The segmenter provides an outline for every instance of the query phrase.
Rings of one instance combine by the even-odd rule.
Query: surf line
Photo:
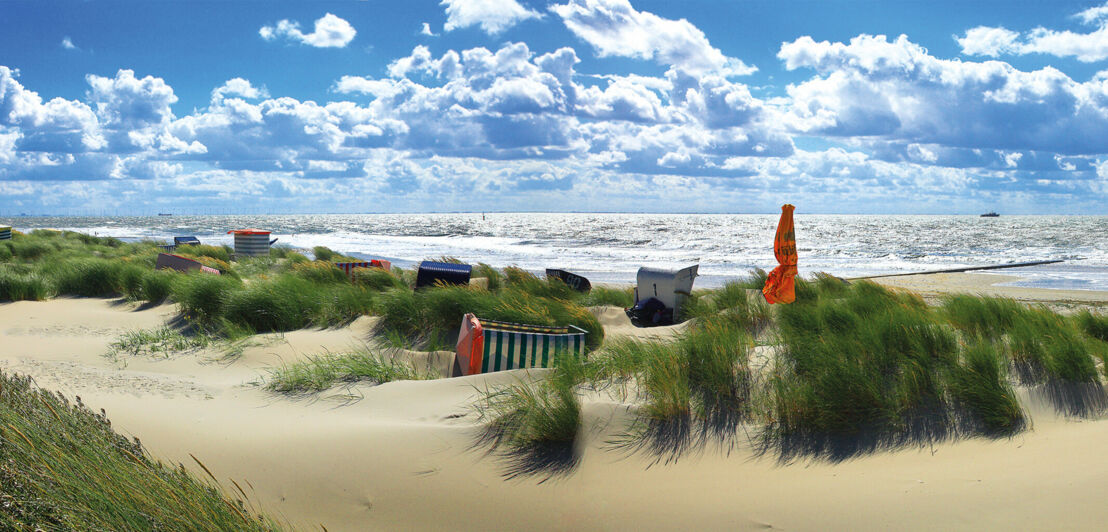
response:
[[[867,276],[847,278],[843,281],[852,281],[879,278],[946,273],[956,273],[972,271],[1001,269],[1051,264],[1064,262],[1064,260],[1045,260],[1041,261],[1036,261],[1016,263],[958,268],[927,271]]]

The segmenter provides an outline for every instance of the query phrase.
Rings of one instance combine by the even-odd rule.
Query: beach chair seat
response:
[[[456,350],[456,368],[466,375],[515,369],[552,367],[557,356],[585,356],[586,331],[573,325],[559,326],[549,326],[531,325],[480,319],[472,314],[466,314],[463,321]]]
[[[464,286],[469,284],[472,271],[472,265],[429,261],[423,261],[419,264],[415,289],[432,286],[436,284],[443,284]]]

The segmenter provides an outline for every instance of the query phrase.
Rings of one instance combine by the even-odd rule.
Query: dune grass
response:
[[[48,280],[38,273],[20,273],[0,266],[0,300],[15,301],[29,300],[34,301],[41,301],[51,297],[53,289]]]
[[[146,330],[136,330],[127,332],[109,345],[109,353],[112,356],[124,355],[139,356],[167,355],[173,353],[194,351],[208,347],[215,341],[210,335],[204,334],[187,335],[164,326],[156,329]]]
[[[633,294],[633,288],[615,288],[604,286],[593,286],[591,290],[579,302],[584,306],[603,306],[608,305],[628,308],[634,305]]]
[[[984,342],[978,342],[968,346],[958,361],[950,367],[948,385],[954,399],[966,407],[967,411],[981,422],[987,431],[998,433],[1011,433],[1023,426],[1025,420],[1024,415],[1005,374],[1004,361],[1000,352],[991,344]]]
[[[539,380],[521,379],[517,383],[488,391],[476,405],[480,417],[488,422],[485,437],[490,440],[494,449],[504,446],[510,449],[527,449],[554,444],[571,444],[578,436],[580,424],[580,402],[574,389],[583,379],[584,361],[574,356],[562,353],[555,355],[555,369],[548,378]]]
[[[409,339],[413,344],[428,347],[440,346],[451,349],[463,317],[467,313],[475,313],[479,318],[538,325],[575,325],[589,331],[585,342],[590,349],[599,346],[603,338],[603,330],[596,318],[583,307],[571,301],[537,296],[510,284],[496,292],[465,286],[437,286],[418,291],[394,290],[382,294],[380,301],[381,325],[384,331]],[[542,291],[546,288],[526,287]]]
[[[1076,315],[1075,319],[1078,325],[1085,334],[1091,337],[1104,342],[1108,342],[1108,316],[1092,314],[1089,310],[1084,310]]]
[[[351,352],[315,356],[290,364],[286,364],[272,370],[266,381],[265,388],[275,392],[291,394],[302,394],[322,391],[339,384],[365,381],[380,384],[397,380],[416,380],[426,378],[410,364],[395,359],[384,354],[364,349]]]
[[[162,530],[185,531],[280,530],[274,522],[253,512],[242,500],[231,498],[180,468],[169,467],[149,458],[137,439],[132,441],[114,432],[106,416],[94,414],[80,404],[71,404],[61,396],[38,389],[29,378],[0,373],[0,463],[0,484],[3,488],[3,509],[0,513],[0,528],[7,530],[108,530],[131,531]]]
[[[392,272],[377,268],[358,268],[353,270],[353,283],[372,291],[381,292],[392,289],[402,289],[407,288],[407,283],[403,278]]]
[[[833,434],[892,433],[902,430],[923,412],[953,416],[956,409],[966,409],[969,416],[984,420],[989,431],[1018,428],[1024,420],[1007,380],[1007,372],[991,343],[975,342],[964,348],[953,330],[934,312],[913,296],[892,293],[874,284],[862,282],[842,292],[835,288],[838,298],[814,298],[807,303],[780,307],[780,331],[784,348],[770,382],[774,400],[772,429],[782,435],[809,432]],[[989,330],[983,318],[964,313],[954,315],[959,326],[975,334]],[[996,323],[1011,323],[1001,311],[986,317]],[[1008,310],[1002,303],[978,308]],[[970,306],[962,300],[959,309]],[[977,392],[984,385],[989,390]]]
[[[768,308],[740,282],[701,294],[695,322],[671,342],[621,340],[607,343],[569,371],[559,366],[542,379],[494,391],[479,408],[500,440],[523,448],[535,441],[571,441],[569,427],[580,424],[570,393],[580,401],[581,389],[604,390],[636,405],[641,429],[628,432],[630,445],[662,453],[682,451],[681,439],[697,433],[729,438],[746,423],[763,441],[777,445],[823,438],[850,438],[858,441],[923,442],[952,435],[1009,435],[1024,428],[1028,422],[1012,387],[1018,362],[1029,355],[1021,346],[1033,340],[1043,377],[1037,381],[1098,382],[1092,358],[1106,352],[1086,348],[1091,341],[1087,316],[1070,320],[1042,308],[1028,308],[1008,302],[962,298],[933,309],[916,296],[891,291],[870,282],[847,284],[828,275],[799,282],[797,303]],[[754,335],[766,327],[774,331],[776,356],[756,373],[749,364]]]

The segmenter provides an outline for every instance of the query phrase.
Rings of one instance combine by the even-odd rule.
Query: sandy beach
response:
[[[1062,416],[1032,390],[1019,390],[1034,426],[1008,439],[978,438],[858,454],[840,462],[801,458],[788,462],[755,451],[741,439],[727,449],[712,445],[674,456],[659,457],[613,443],[633,416],[632,405],[596,396],[582,407],[585,428],[579,465],[565,476],[505,478],[506,461],[475,446],[478,420],[471,406],[480,390],[526,377],[519,371],[449,379],[338,386],[315,396],[289,397],[262,389],[269,369],[310,356],[372,344],[374,318],[362,317],[347,327],[260,335],[235,358],[213,349],[172,356],[107,356],[111,342],[128,331],[161,327],[178,315],[172,304],[145,308],[112,299],[59,298],[52,301],[0,303],[0,368],[33,376],[41,387],[79,397],[94,410],[105,409],[118,432],[139,437],[153,457],[200,471],[189,455],[199,458],[224,484],[233,478],[246,488],[252,505],[299,530],[508,530],[621,530],[726,529],[859,530],[1102,529],[1105,512],[1101,495],[1108,486],[1108,463],[1095,458],[1108,441],[1108,422]],[[972,273],[876,279],[880,283],[919,292],[930,298],[953,291],[997,295],[1064,308],[1108,305],[1108,293],[998,287],[1007,277]],[[631,327],[618,308],[594,309],[609,337],[652,335],[666,337],[682,327],[641,330]]]

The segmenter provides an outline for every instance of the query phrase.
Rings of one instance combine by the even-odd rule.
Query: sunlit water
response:
[[[205,243],[232,244],[228,229],[254,227],[270,230],[280,243],[306,249],[322,245],[347,254],[367,258],[386,258],[406,268],[422,259],[452,256],[471,263],[482,262],[499,267],[514,265],[537,272],[552,266],[578,272],[597,282],[632,282],[639,266],[677,267],[699,262],[701,266],[697,286],[711,288],[756,268],[770,269],[776,265],[771,248],[778,215],[564,214],[499,213],[495,214],[267,215],[233,216],[79,217],[19,217],[0,220],[22,231],[37,228],[66,229],[129,239],[171,239],[175,235],[196,235]],[[1020,286],[1108,291],[1108,216],[1003,216],[996,218],[961,216],[813,215],[798,213],[795,221],[801,275],[819,271],[849,277],[1063,258],[1062,264],[998,271],[1023,276]]]

